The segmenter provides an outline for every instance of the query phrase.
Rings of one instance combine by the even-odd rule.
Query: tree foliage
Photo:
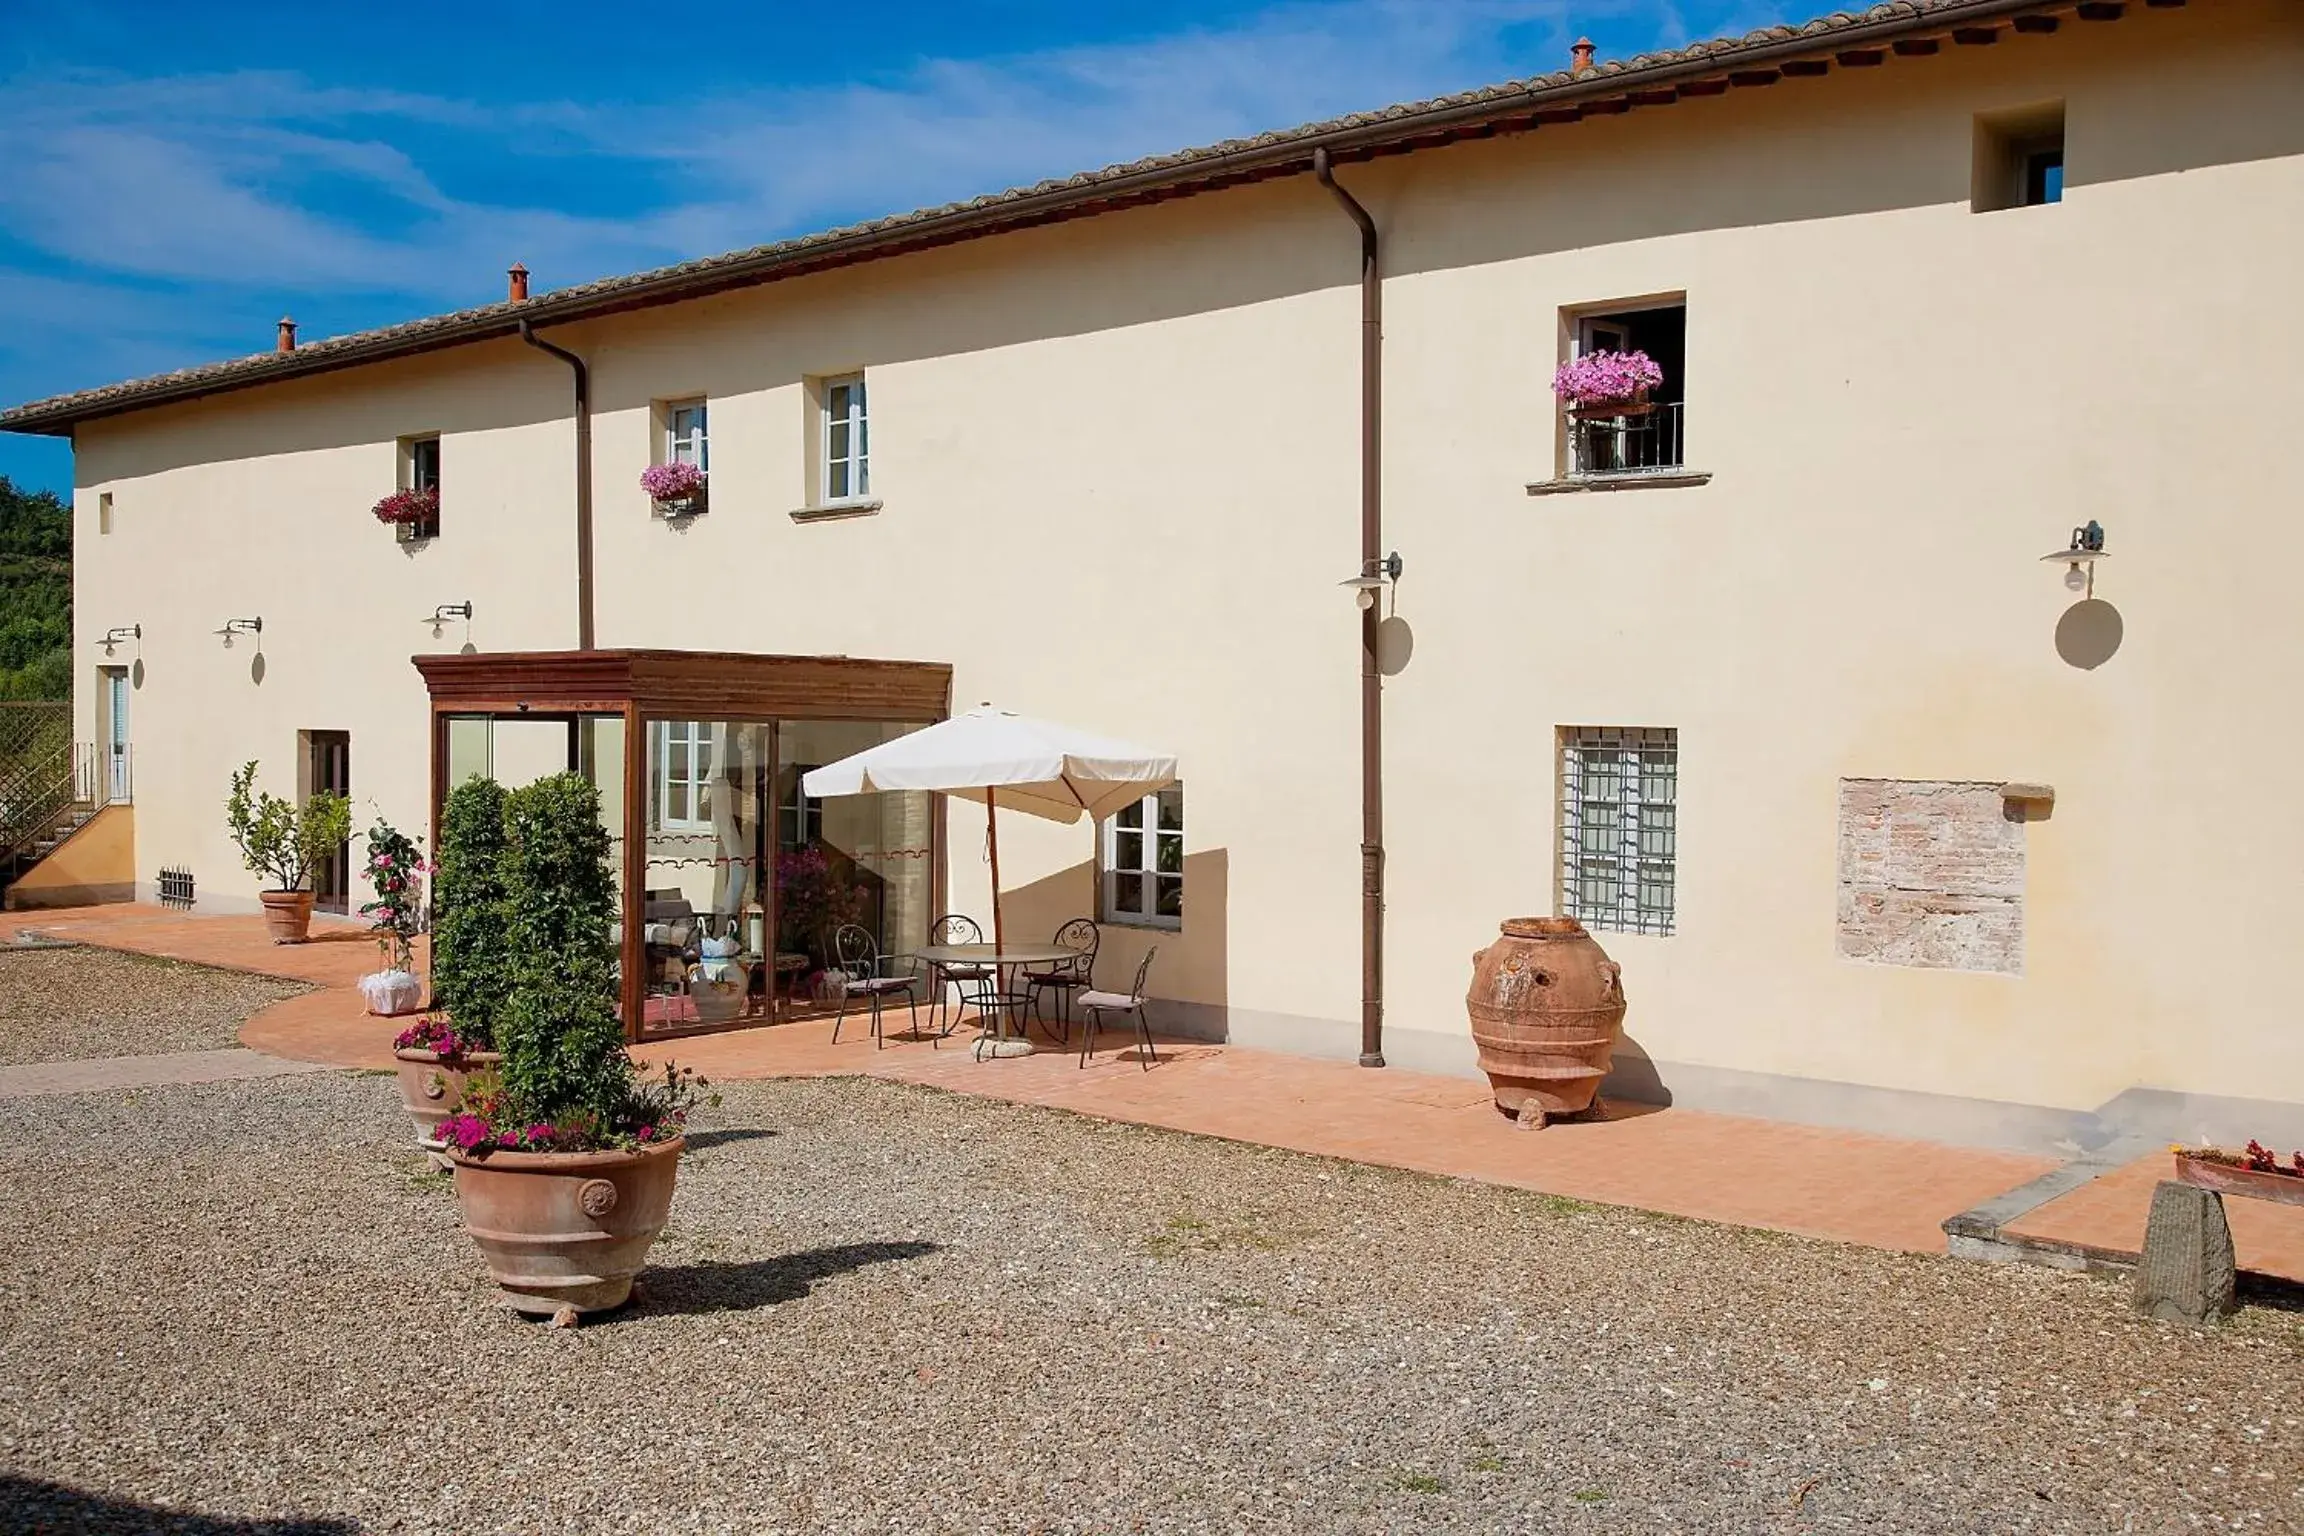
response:
[[[300,807],[268,792],[253,789],[258,763],[252,759],[233,775],[227,805],[227,825],[249,871],[272,879],[272,890],[295,891],[304,889],[312,873],[348,840],[350,833],[350,805],[345,796],[325,791],[312,793]]]
[[[69,698],[71,690],[71,510],[53,492],[26,492],[0,475],[0,699]]]
[[[505,790],[492,779],[474,776],[452,790],[443,805],[433,888],[433,939],[431,955],[431,987],[434,1006],[449,1013],[459,1037],[474,1049],[494,1049],[498,1016],[510,982],[511,916],[505,882]]]
[[[616,886],[596,788],[577,774],[562,772],[511,792],[505,800],[505,884],[511,908],[511,987],[495,1029],[505,1058],[501,1074],[505,1093],[524,1119],[605,1134],[629,1117],[634,1082],[617,1008]]]

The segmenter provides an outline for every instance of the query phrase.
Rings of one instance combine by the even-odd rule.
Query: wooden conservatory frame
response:
[[[437,849],[449,767],[450,721],[461,719],[568,722],[568,769],[581,771],[585,719],[620,719],[623,729],[621,1004],[627,1040],[641,1039],[646,989],[643,959],[648,799],[647,726],[658,721],[702,720],[767,725],[773,761],[777,724],[782,720],[941,721],[950,713],[951,669],[948,664],[863,659],[666,650],[610,650],[419,655],[411,658],[427,685],[430,709],[430,831]],[[945,870],[941,803],[931,825],[931,888],[942,890]],[[775,880],[761,881],[767,934],[777,933]]]

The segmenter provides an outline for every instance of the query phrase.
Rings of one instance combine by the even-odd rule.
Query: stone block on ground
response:
[[[2236,1257],[2220,1194],[2173,1181],[2162,1181],[2154,1191],[2135,1279],[2134,1306],[2144,1316],[2196,1325],[2213,1324],[2236,1310]]]

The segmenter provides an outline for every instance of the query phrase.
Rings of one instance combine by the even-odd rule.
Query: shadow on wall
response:
[[[1657,1063],[1628,1031],[1621,1038],[1611,1058],[1610,1069],[1601,1088],[1601,1098],[1628,1101],[1669,1108],[1675,1102],[1672,1090],[1664,1081]]]
[[[2124,622],[2118,609],[2106,601],[2090,598],[2075,603],[2064,612],[2056,627],[2055,644],[2059,656],[2071,667],[2091,670],[2104,664],[2119,650],[2124,637]]]
[[[1094,860],[1076,864],[1028,885],[1007,889],[1002,902],[1010,941],[1041,940],[1073,918],[1087,916],[1099,920],[1100,941],[1093,982],[1101,991],[1126,992],[1145,953],[1156,945],[1158,953],[1146,982],[1148,994],[1158,1000],[1150,1011],[1154,1030],[1223,1040],[1229,995],[1228,910],[1229,849],[1217,848],[1187,854],[1184,861],[1184,923],[1180,930],[1135,927],[1103,920],[1099,913],[1098,868]]]
[[[0,1473],[0,1527],[15,1531],[158,1533],[162,1536],[353,1536],[361,1527],[350,1520],[291,1517],[277,1520],[234,1518],[176,1511],[137,1502],[98,1495],[57,1484]]]

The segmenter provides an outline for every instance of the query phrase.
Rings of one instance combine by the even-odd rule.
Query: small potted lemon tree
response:
[[[259,764],[252,759],[233,775],[227,802],[227,825],[248,870],[271,881],[259,894],[269,931],[275,944],[303,943],[308,936],[314,896],[309,884],[312,873],[348,840],[351,826],[349,801],[342,795],[324,791],[311,794],[300,807],[253,787]]]

